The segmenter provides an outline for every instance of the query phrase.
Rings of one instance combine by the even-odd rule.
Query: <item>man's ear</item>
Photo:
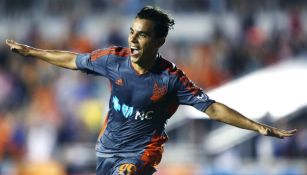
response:
[[[160,48],[165,42],[165,37],[160,37],[162,38],[158,38],[156,44],[157,42],[157,47]]]

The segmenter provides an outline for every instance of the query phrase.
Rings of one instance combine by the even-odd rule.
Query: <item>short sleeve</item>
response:
[[[171,72],[171,74],[173,74],[172,78],[170,82],[170,87],[171,85],[172,90],[175,94],[179,104],[188,105],[190,105],[201,111],[205,111],[211,104],[215,102],[214,100],[210,99],[206,93],[205,94],[204,90],[196,86],[184,73],[184,72],[179,69],[175,68],[175,71]]]
[[[107,69],[108,55],[109,57],[107,50],[97,50],[91,53],[81,54],[79,54],[77,55],[76,62],[77,68],[83,72],[87,73],[88,74],[92,74],[96,75],[107,76]]]

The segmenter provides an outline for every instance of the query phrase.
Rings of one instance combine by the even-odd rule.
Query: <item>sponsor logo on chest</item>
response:
[[[135,110],[134,107],[126,105],[127,104],[121,104],[118,98],[119,97],[113,96],[112,100],[113,108],[116,112],[122,113],[122,115],[126,118],[132,117],[132,116],[134,113],[135,112],[134,119],[137,120],[148,120],[152,119],[152,117],[154,113],[154,111],[134,111]]]

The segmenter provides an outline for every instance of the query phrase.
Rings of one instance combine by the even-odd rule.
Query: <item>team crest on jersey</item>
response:
[[[160,88],[156,82],[154,84],[153,90],[153,94],[150,98],[153,102],[157,102],[158,101],[166,94],[167,90],[166,86],[160,86]]]

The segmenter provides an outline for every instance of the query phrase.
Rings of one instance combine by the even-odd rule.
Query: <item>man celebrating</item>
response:
[[[87,73],[106,77],[110,80],[112,89],[109,104],[109,112],[99,136],[96,147],[97,158],[97,164],[96,173],[100,175],[151,175],[156,171],[155,168],[160,162],[162,156],[164,143],[168,140],[165,131],[165,126],[167,121],[175,112],[180,104],[190,105],[207,114],[211,119],[226,123],[234,126],[258,132],[263,135],[271,136],[281,138],[292,136],[297,130],[286,131],[252,121],[239,113],[223,104],[210,99],[201,88],[194,85],[181,70],[158,54],[158,50],[164,43],[167,36],[168,32],[174,25],[174,20],[170,18],[168,14],[161,10],[150,6],[146,6],[138,12],[132,24],[128,38],[129,48],[115,47],[98,50],[88,54],[80,54],[66,51],[44,50],[35,48],[9,40],[5,41],[11,50],[25,56],[30,56],[38,58],[55,65],[66,68],[76,70],[80,70]]]

